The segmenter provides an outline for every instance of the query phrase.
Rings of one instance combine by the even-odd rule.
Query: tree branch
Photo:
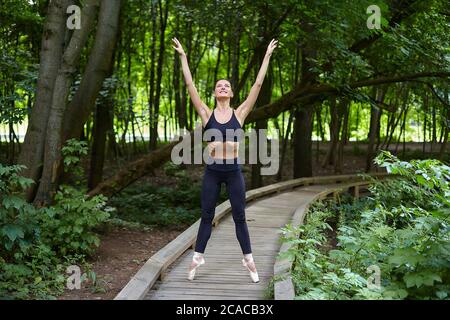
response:
[[[437,77],[444,78],[450,76],[450,72],[443,72],[423,72],[412,74],[398,76],[382,77],[374,79],[362,80],[354,82],[346,86],[338,87],[334,87],[330,85],[323,84],[319,85],[309,85],[300,89],[300,84],[276,101],[272,103],[253,110],[246,119],[245,123],[249,123],[269,118],[278,116],[278,114],[291,108],[293,101],[297,102],[308,101],[312,98],[318,98],[318,96],[327,96],[331,94],[338,94],[346,90],[370,86],[392,83],[410,81],[420,78],[431,77]]]

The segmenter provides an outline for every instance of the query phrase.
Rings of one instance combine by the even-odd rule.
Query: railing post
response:
[[[163,268],[160,273],[159,278],[160,281],[163,281],[167,275],[167,273],[166,268]]]
[[[359,197],[359,187],[357,184],[355,187],[354,185],[353,192],[353,197],[356,199],[360,198]]]

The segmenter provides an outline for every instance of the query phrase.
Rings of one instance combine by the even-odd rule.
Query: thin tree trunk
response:
[[[218,55],[216,63],[214,69],[214,73],[212,85],[211,87],[214,88],[215,83],[218,79],[218,73],[221,60],[222,53],[223,49],[223,34],[222,32],[220,33],[219,44]],[[211,97],[212,97],[212,92],[209,92],[207,96],[208,98],[208,105],[209,105]]]
[[[338,142],[339,138],[339,134],[341,122],[341,113],[340,111],[341,105],[337,106],[336,101],[336,97],[330,97],[330,115],[331,119],[330,124],[330,143],[329,148],[325,157],[322,163],[322,167],[329,165],[336,165],[337,155],[336,149]]]
[[[167,23],[169,2],[167,3],[163,13],[162,1],[160,0],[158,2],[159,8],[160,30],[160,47],[158,60],[157,71],[157,82],[155,99],[154,110],[154,117],[151,128],[152,131],[150,135],[151,143],[150,145],[152,150],[156,149],[157,145],[158,133],[158,123],[160,100],[161,92],[162,74],[162,70],[164,61],[165,39],[165,32]]]
[[[14,137],[15,133],[14,132],[13,124],[11,121],[8,123],[9,131],[9,140],[8,163],[11,165],[13,165],[14,161],[15,148]]]
[[[427,115],[429,107],[429,101],[428,96],[426,92],[424,92],[423,102],[424,112],[424,119],[423,124],[424,122],[423,129],[423,135],[422,150],[422,154],[425,155],[426,149],[426,140],[427,122],[428,120]]]
[[[181,105],[180,90],[180,67],[179,56],[178,52],[175,51],[174,56],[174,67],[173,86],[174,90],[175,110],[175,117],[178,122],[178,126],[181,128],[183,127],[182,124],[184,123],[182,119],[184,119],[183,113],[183,109]]]
[[[282,173],[284,165],[285,158],[287,149],[287,145],[289,134],[291,130],[291,126],[294,115],[294,111],[291,111],[290,114],[284,138],[283,137],[282,151],[280,164],[280,168],[277,175],[277,180],[280,181],[281,181],[282,177]]]
[[[343,98],[340,104],[340,106],[342,110],[343,116],[342,114],[343,122],[343,123],[341,127],[341,132],[342,130],[341,136],[339,140],[338,149],[338,154],[337,161],[335,165],[335,173],[341,173],[343,172],[344,150],[344,146],[346,142],[348,129],[349,111],[349,103],[348,99]]]
[[[379,134],[381,110],[378,106],[373,106],[372,104],[371,109],[370,120],[370,124],[368,138],[367,154],[366,163],[366,172],[369,172],[372,166],[372,163],[374,151],[374,146],[376,139]],[[377,103],[381,103],[384,101],[385,93],[385,89],[376,89],[376,99]]]
[[[113,108],[113,105],[111,99],[106,99],[108,100],[97,105],[93,130],[93,139],[91,151],[90,172],[89,170],[88,186],[89,190],[93,189],[101,182],[103,175],[103,170],[105,155],[106,138],[109,125],[110,114]]]
[[[399,152],[398,151],[398,147],[402,137],[402,135],[405,130],[406,124],[406,120],[409,107],[408,108],[407,101],[405,101],[405,109],[402,116],[402,123],[400,128],[400,132],[398,136],[396,145],[395,149],[395,153]]]
[[[447,112],[445,122],[444,136],[443,139],[439,152],[438,157],[439,160],[443,160],[444,153],[446,148],[446,145],[448,141],[448,139],[450,128],[450,109],[448,106],[449,98],[448,89],[447,92],[446,96],[447,106]]]
[[[180,124],[180,128],[187,129],[188,127],[188,111],[187,113],[188,105],[188,100],[186,84],[183,80],[182,82],[181,97],[180,120],[182,123]],[[189,65],[193,65],[193,61],[194,61],[191,56],[192,50],[192,22],[189,21],[186,26],[187,32],[187,49],[186,54],[189,61]]]
[[[295,111],[295,130],[294,141],[294,167],[293,178],[308,177],[312,177],[312,142],[311,138],[314,109],[312,105],[306,106]]]
[[[238,21],[235,32],[233,39],[234,39],[233,48],[232,71],[231,82],[232,88],[237,88],[239,82],[239,78],[240,52],[241,31],[241,27],[239,22]],[[235,104],[239,102],[239,94],[240,93],[236,92],[231,100],[231,104]]]
[[[435,145],[437,142],[437,130],[436,111],[436,104],[434,103],[432,103],[432,134],[431,141],[430,152],[433,152],[434,143]]]
[[[155,74],[155,66],[154,68],[155,60],[155,56],[156,48],[155,50],[156,42],[156,29],[157,25],[156,18],[156,2],[152,0],[151,4],[152,38],[150,40],[151,46],[150,53],[151,51],[150,72],[150,83],[148,96],[149,118],[149,150],[152,150],[152,137],[153,132],[152,131],[154,119],[154,96],[155,80],[154,82]],[[175,62],[177,62],[178,54],[175,50]],[[174,63],[174,69],[177,69],[178,63]],[[176,75],[179,73],[175,73]]]

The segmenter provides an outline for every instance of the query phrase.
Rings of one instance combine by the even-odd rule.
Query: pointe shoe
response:
[[[194,254],[193,260],[196,264],[194,268],[188,272],[188,280],[192,280],[191,281],[194,279],[196,271],[197,268],[202,265],[205,264],[205,261],[203,257],[199,256],[197,256]]]
[[[248,261],[245,260],[245,258],[243,258],[242,261],[244,267],[246,267],[250,274],[250,276],[253,282],[255,283],[259,282],[259,277],[257,272],[258,271],[254,272],[249,268],[248,264],[254,262],[253,258],[252,258]]]

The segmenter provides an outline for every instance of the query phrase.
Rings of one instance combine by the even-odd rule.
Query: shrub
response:
[[[378,181],[371,188],[372,196],[355,202],[348,202],[337,206],[333,203],[315,203],[307,214],[307,223],[294,229],[289,225],[282,229],[283,234],[282,240],[296,244],[285,254],[294,260],[293,276],[297,299],[447,299],[450,292],[450,236],[449,232],[450,194],[449,186],[450,174],[449,167],[436,160],[413,160],[409,162],[400,161],[388,152],[381,152],[374,161],[389,171],[401,175],[402,179],[396,180]],[[336,215],[340,219],[334,231],[338,242],[336,247],[326,251],[330,227],[327,221]],[[379,268],[381,275],[381,286],[368,286],[369,268]]]
[[[55,204],[51,207],[43,209],[40,218],[42,233],[42,238],[44,242],[49,244],[59,255],[70,255],[78,253],[89,255],[99,246],[100,241],[97,235],[93,231],[94,228],[104,222],[109,216],[106,206],[106,197],[101,195],[88,199],[85,194],[72,187],[66,186],[62,186],[55,196]]]
[[[61,186],[55,197],[55,204],[47,208],[37,208],[26,202],[23,196],[24,190],[34,182],[17,174],[25,167],[19,165],[11,166],[0,165],[0,299],[53,299],[64,291],[65,279],[65,267],[74,264],[89,270],[89,266],[85,260],[85,256],[92,253],[95,247],[99,245],[99,240],[93,229],[108,218],[110,209],[105,206],[106,198],[102,196],[98,196],[88,199],[85,195],[85,190],[80,190],[67,186]],[[66,155],[71,157],[71,150],[77,153],[80,148],[72,141],[69,149],[65,149]],[[65,164],[78,166],[80,161],[73,157]]]

